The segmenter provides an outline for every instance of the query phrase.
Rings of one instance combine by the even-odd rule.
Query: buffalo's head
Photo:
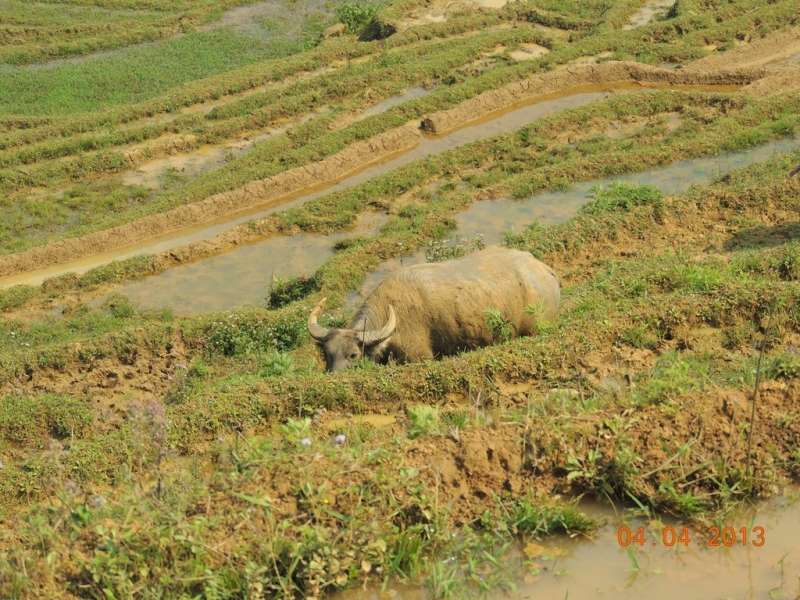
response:
[[[388,306],[389,317],[386,323],[379,329],[326,328],[318,324],[317,320],[327,298],[323,298],[311,312],[307,324],[310,335],[324,350],[327,371],[333,372],[343,370],[352,366],[355,361],[365,356],[370,358],[376,349],[393,335],[396,327],[396,319],[392,305]]]

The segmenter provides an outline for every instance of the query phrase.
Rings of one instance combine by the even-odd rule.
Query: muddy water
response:
[[[378,114],[392,107],[407,101],[421,98],[431,93],[433,89],[428,90],[422,87],[413,87],[408,89],[403,93],[386,99],[365,110],[356,117],[354,121],[359,121],[371,116]]]
[[[516,60],[532,60],[550,52],[549,48],[533,43],[523,43],[519,45],[519,49],[509,53],[510,57]]]
[[[483,118],[441,136],[424,135],[415,149],[361,168],[339,180],[296,192],[263,206],[255,207],[195,226],[155,237],[133,245],[24,273],[0,278],[0,287],[22,284],[37,284],[47,278],[70,272],[80,273],[113,260],[121,260],[137,255],[158,253],[211,238],[249,220],[262,218],[272,213],[305,203],[326,193],[345,189],[424,157],[437,154],[491,136],[515,131],[527,124],[548,114],[587,104],[615,92],[624,91],[641,91],[645,89],[691,89],[705,91],[734,91],[737,86],[674,86],[652,83],[641,84],[626,81],[604,84],[586,85],[539,97],[522,104],[488,114]]]
[[[644,5],[639,11],[632,16],[628,24],[622,27],[625,30],[630,30],[650,23],[666,15],[675,3],[675,0],[652,0]]]
[[[574,216],[579,208],[591,199],[588,195],[590,188],[595,185],[606,186],[615,181],[639,185],[651,185],[659,188],[666,194],[678,194],[688,189],[691,185],[702,185],[733,169],[768,159],[774,154],[789,151],[800,147],[800,134],[793,137],[773,141],[751,150],[720,156],[677,162],[662,168],[610,178],[578,183],[568,191],[542,192],[527,199],[515,200],[509,198],[476,202],[456,216],[457,227],[447,245],[451,245],[459,240],[466,241],[481,235],[485,244],[498,244],[503,240],[502,232],[509,230],[521,231],[528,225],[537,220],[544,225],[558,224]],[[358,306],[386,276],[404,266],[426,262],[424,251],[418,251],[404,258],[385,261],[380,268],[368,274],[358,291],[352,293],[347,297],[346,306]]]
[[[680,194],[692,185],[702,185],[735,168],[766,160],[774,154],[789,151],[800,147],[800,134],[785,139],[773,141],[751,150],[720,156],[677,162],[665,167],[649,171],[618,176],[613,178],[578,183],[568,191],[558,192],[544,192],[522,200],[505,199],[476,202],[456,217],[458,225],[457,234],[464,238],[472,238],[479,234],[483,234],[486,244],[495,244],[501,241],[503,231],[515,229],[519,232],[527,225],[537,220],[546,225],[556,224],[566,220],[575,214],[578,209],[590,199],[587,195],[592,185],[607,186],[613,181],[639,185],[651,185],[659,188],[666,194]]]
[[[596,86],[599,91],[579,93],[523,106],[511,110],[487,123],[479,123],[438,138],[421,138],[420,144],[414,149],[389,159],[365,167],[339,180],[295,193],[270,204],[267,208],[260,206],[193,227],[149,239],[141,243],[24,273],[0,278],[0,286],[5,287],[20,284],[37,284],[48,278],[68,272],[82,273],[113,260],[120,260],[142,254],[154,254],[211,238],[249,220],[262,218],[277,211],[300,205],[329,192],[348,188],[426,156],[437,154],[452,148],[493,135],[515,130],[535,119],[550,113],[589,103],[609,94],[615,89],[614,85]]]
[[[255,306],[263,304],[268,293],[273,276],[284,278],[293,275],[312,274],[334,255],[333,245],[337,240],[363,234],[373,234],[387,221],[384,213],[369,213],[360,217],[353,231],[327,235],[304,234],[274,237],[257,244],[242,246],[230,252],[195,263],[178,266],[155,276],[125,284],[118,290],[140,308],[172,307],[176,314],[186,315],[225,310],[240,306]]]
[[[503,563],[516,580],[516,593],[505,593],[499,590],[480,596],[484,598],[526,598],[548,600],[608,598],[663,600],[752,599],[792,599],[800,597],[800,503],[788,497],[780,497],[736,514],[721,523],[721,529],[731,526],[736,533],[735,544],[730,547],[709,547],[712,536],[706,528],[688,530],[689,546],[677,542],[670,547],[663,544],[662,535],[671,542],[669,526],[680,534],[685,524],[666,518],[649,526],[646,520],[638,518],[627,520],[616,515],[610,505],[583,501],[578,508],[606,523],[590,538],[556,535],[518,549],[515,554]],[[377,600],[390,597],[405,600],[420,600],[434,597],[424,589],[390,584],[384,595],[377,589],[355,590],[332,596],[336,600]],[[639,570],[634,570],[626,549],[619,544],[618,534],[625,525],[635,532],[640,527],[644,527],[645,545],[631,544]],[[764,544],[760,547],[752,544],[759,541],[752,532],[754,527],[764,527]],[[744,527],[748,530],[747,545],[742,545],[742,534],[738,531]],[[479,597],[476,592],[466,597]]]

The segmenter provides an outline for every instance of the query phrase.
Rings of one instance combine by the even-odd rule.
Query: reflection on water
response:
[[[263,304],[268,293],[273,276],[285,278],[293,275],[312,274],[334,254],[333,247],[336,240],[355,235],[373,233],[385,223],[386,215],[372,212],[359,218],[355,231],[327,235],[306,234],[272,237],[260,243],[239,247],[232,251],[194,263],[171,268],[158,275],[124,284],[118,291],[129,297],[136,306],[143,308],[173,307],[176,314],[183,315],[225,310],[240,306],[255,306]]]
[[[590,199],[587,195],[593,185],[606,186],[614,181],[640,185],[648,184],[657,187],[667,194],[678,194],[688,189],[691,185],[702,185],[733,169],[768,159],[774,154],[792,150],[800,147],[800,134],[796,136],[773,141],[751,150],[714,157],[676,162],[666,167],[604,179],[577,183],[569,191],[558,192],[546,191],[523,200],[504,199],[475,202],[456,216],[457,228],[451,237],[466,240],[472,239],[481,234],[486,244],[499,244],[502,240],[502,232],[508,230],[522,231],[526,226],[537,220],[545,225],[558,224],[574,216],[578,209]],[[358,306],[385,277],[403,266],[425,262],[425,252],[419,251],[409,256],[386,261],[377,269],[369,273],[358,290],[347,297],[346,306]]]
[[[614,181],[640,185],[648,184],[659,188],[666,194],[680,194],[692,185],[702,185],[733,169],[768,159],[774,154],[792,150],[800,147],[800,135],[784,139],[773,141],[751,150],[720,156],[677,162],[665,167],[644,172],[622,175],[612,178],[578,183],[569,190],[562,192],[544,192],[522,200],[505,199],[476,202],[457,216],[457,234],[464,238],[470,238],[483,233],[486,244],[498,244],[502,238],[501,231],[513,229],[521,230],[534,221],[539,221],[545,225],[557,224],[566,220],[575,214],[578,209],[590,199],[586,196],[593,185],[606,186]]]
[[[536,542],[540,546],[527,557],[521,547],[513,558],[502,562],[516,575],[518,589],[515,593],[491,592],[482,598],[526,598],[548,600],[610,598],[662,600],[757,599],[797,599],[800,592],[800,504],[783,496],[726,519],[720,527],[731,527],[736,534],[735,544],[730,547],[708,547],[711,536],[706,528],[688,530],[689,546],[677,542],[671,547],[663,545],[662,535],[671,540],[668,527],[674,527],[677,533],[682,532],[683,524],[668,518],[650,528],[644,519],[623,520],[615,516],[610,506],[582,502],[579,508],[593,516],[607,519],[607,523],[596,532],[592,539],[555,535]],[[389,597],[404,600],[433,598],[424,589],[390,584],[383,596],[377,589],[353,590],[332,597],[336,600],[377,600]],[[640,570],[635,571],[626,549],[617,541],[621,526],[628,526],[633,532],[644,526],[646,540],[644,545],[632,544],[632,549]],[[765,544],[759,547],[751,544],[757,539],[752,533],[753,527],[763,527]],[[748,530],[747,545],[742,545],[742,527]]]

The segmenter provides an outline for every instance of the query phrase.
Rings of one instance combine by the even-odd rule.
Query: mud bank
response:
[[[211,220],[248,208],[274,201],[308,187],[334,181],[392,154],[410,149],[418,143],[419,135],[415,127],[405,126],[355,144],[341,152],[322,161],[280,173],[272,177],[256,181],[234,191],[214,195],[200,202],[175,208],[160,214],[154,214],[124,225],[78,238],[68,239],[0,258],[0,276],[27,271],[106,251]]]
[[[740,68],[750,68],[765,65],[776,60],[787,59],[800,52],[800,26],[785,32],[751,42],[749,41],[725,53],[715,53],[687,65],[684,70],[691,73],[723,70],[735,65]]]
[[[411,124],[404,126],[355,144],[338,154],[318,162],[293,169],[262,180],[255,181],[235,190],[214,195],[200,202],[179,207],[107,230],[76,238],[67,239],[0,258],[0,277],[31,271],[136,244],[155,237],[225,217],[234,213],[270,203],[280,203],[288,196],[315,186],[332,184],[353,172],[358,171],[393,154],[407,152],[419,143],[419,131]],[[642,84],[699,86],[708,85],[742,85],[754,82],[769,72],[763,67],[713,72],[663,69],[631,62],[609,62],[596,65],[570,66],[481,94],[452,109],[435,113],[425,118],[422,123],[423,130],[438,135],[460,128],[473,121],[493,119],[497,113],[516,107],[580,92],[582,87],[613,84],[617,86]]]
[[[604,84],[623,81],[658,83],[673,85],[744,85],[749,84],[765,76],[765,68],[750,68],[712,71],[702,70],[676,70],[660,68],[633,62],[606,62],[595,65],[569,66],[480,94],[451,109],[437,112],[423,119],[422,126],[425,131],[439,135],[463,126],[472,121],[485,118],[494,112],[506,110],[518,104],[527,102],[536,97],[553,93],[578,86]]]

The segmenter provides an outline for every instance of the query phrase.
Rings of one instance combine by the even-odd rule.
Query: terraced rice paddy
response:
[[[388,588],[403,597],[551,595],[694,593],[698,576],[715,590],[742,591],[730,571],[744,560],[753,597],[793,598],[797,568],[787,537],[798,511],[792,501],[800,460],[798,262],[798,123],[800,112],[800,17],[794,1],[569,2],[542,0],[497,5],[400,0],[393,2],[104,1],[28,2],[0,1],[0,405],[0,598],[316,597],[366,585],[362,600]],[[496,322],[497,345],[426,364],[373,365],[329,375],[305,325],[311,308],[327,296],[325,326],[343,326],[363,295],[394,267],[466,254],[488,241],[529,251],[556,270],[563,290],[559,316],[522,339]],[[655,540],[669,526],[701,536],[712,526],[732,528],[745,553],[717,555],[713,549],[683,553],[681,566],[663,562],[667,545],[621,547],[616,531],[639,528]],[[772,544],[756,561],[758,525]],[[322,36],[325,27],[346,22],[345,35]],[[560,535],[585,536],[585,552]],[[587,573],[580,582],[563,569]]]

